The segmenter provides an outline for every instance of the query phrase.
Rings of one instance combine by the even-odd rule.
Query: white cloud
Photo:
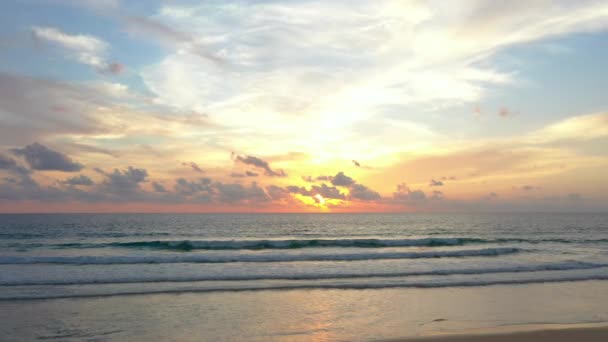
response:
[[[534,142],[543,143],[559,141],[582,141],[594,139],[602,137],[608,137],[608,113],[595,113],[590,114],[575,116],[549,125],[529,135],[529,139]]]
[[[37,39],[57,46],[65,51],[67,57],[80,63],[94,67],[97,71],[107,71],[118,73],[121,71],[115,67],[120,64],[107,62],[105,57],[108,46],[106,42],[94,36],[81,34],[75,35],[71,35],[52,27],[44,27],[36,26],[32,28],[33,36]]]
[[[249,129],[249,139],[274,149],[277,134],[284,136],[283,146],[297,147],[327,153],[336,153],[345,139],[365,145],[367,132],[358,135],[352,129],[360,124],[383,119],[385,108],[406,107],[417,113],[477,103],[493,89],[517,81],[517,70],[504,70],[492,64],[492,55],[497,51],[513,45],[568,33],[605,29],[608,25],[608,3],[597,1],[573,2],[565,1],[511,1],[503,5],[490,1],[431,2],[369,1],[330,2],[302,0],[286,2],[267,1],[263,2],[246,1],[235,4],[222,1],[211,1],[198,6],[165,6],[151,19],[188,37],[188,44],[178,40],[172,52],[159,63],[144,69],[142,77],[146,85],[156,94],[158,102],[177,108],[205,112],[226,124]],[[402,146],[417,143],[408,129],[400,133]],[[199,50],[222,59],[223,63],[198,58]],[[397,118],[407,123],[413,119],[405,112]],[[141,24],[139,30],[147,30]]]

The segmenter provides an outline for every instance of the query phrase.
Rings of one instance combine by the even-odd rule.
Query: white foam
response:
[[[266,253],[262,254],[178,254],[147,256],[70,256],[38,257],[4,256],[0,257],[0,264],[122,264],[169,263],[218,263],[241,262],[283,262],[306,261],[341,261],[364,260],[432,258],[455,257],[497,256],[518,253],[522,249],[505,247],[505,248],[470,249],[462,250],[409,252],[381,252],[339,253],[305,254]]]

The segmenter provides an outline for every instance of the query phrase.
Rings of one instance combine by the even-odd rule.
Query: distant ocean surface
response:
[[[256,292],[258,296],[272,296],[284,290],[354,290],[362,295],[367,288],[382,291],[418,291],[429,288],[454,289],[500,286],[512,288],[526,284],[568,283],[599,280],[599,290],[608,289],[608,216],[608,214],[496,214],[146,214],[106,214],[0,215],[0,306],[63,299],[69,300],[138,297],[150,295],[249,293]],[[10,335],[20,333],[5,323],[1,328]],[[221,333],[216,331],[214,340],[221,339]]]

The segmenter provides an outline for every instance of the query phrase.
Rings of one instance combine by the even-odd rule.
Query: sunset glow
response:
[[[608,209],[608,99],[607,45],[608,3],[593,1],[554,1],[550,7],[534,1],[498,10],[476,1],[449,2],[439,6],[423,1],[254,1],[230,2],[151,1],[143,3],[116,1],[10,1],[3,3],[0,88],[0,212],[132,211],[169,212],[316,212],[553,211],[600,211]]]

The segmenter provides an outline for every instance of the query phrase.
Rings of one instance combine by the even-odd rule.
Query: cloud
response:
[[[290,191],[285,188],[279,186],[273,185],[271,185],[266,187],[266,191],[269,197],[273,200],[279,200],[283,199],[288,195],[290,194]]]
[[[236,178],[255,177],[259,176],[259,174],[255,172],[249,171],[244,172],[246,173],[238,173],[234,172],[230,174],[230,177]]]
[[[372,190],[365,186],[361,184],[353,184],[350,188],[349,195],[349,199],[352,199],[366,201],[377,201],[381,199],[381,195],[377,192]]]
[[[426,194],[421,190],[412,190],[405,184],[398,184],[397,187],[397,191],[393,193],[393,200],[399,203],[414,204],[420,202],[425,201],[427,198]]]
[[[187,166],[191,167],[193,171],[200,173],[204,173],[204,170],[201,168],[200,168],[198,164],[194,162],[183,162],[182,164],[183,166]]]
[[[429,185],[429,186],[434,187],[438,186],[442,186],[445,184],[440,180],[438,180],[432,179]]]
[[[2,154],[0,154],[0,169],[4,169],[7,170],[15,168],[17,165],[16,161],[13,159],[7,156],[5,156]]]
[[[432,196],[430,198],[434,200],[442,200],[444,197],[444,195],[442,191],[435,190],[432,192]]]
[[[159,193],[164,193],[168,192],[164,185],[160,183],[156,182],[152,182],[153,191]]]
[[[333,176],[318,176],[313,180],[318,181],[331,181],[333,180]]]
[[[379,0],[374,2],[264,1],[242,1],[235,7],[221,2],[206,2],[202,4],[184,4],[166,3],[153,15],[154,25],[142,20],[134,20],[135,30],[154,32],[177,47],[158,63],[142,70],[143,81],[161,102],[177,108],[211,109],[236,128],[247,128],[248,140],[277,150],[277,136],[285,148],[298,148],[300,141],[311,141],[307,154],[322,150],[343,154],[354,149],[352,145],[368,146],[370,129],[359,131],[353,128],[371,122],[387,122],[386,117],[392,115],[391,124],[408,122],[394,114],[395,108],[420,112],[451,108],[471,107],[481,102],[497,88],[519,81],[517,70],[509,70],[509,65],[499,64],[493,58],[500,52],[520,44],[575,32],[597,32],[608,27],[606,4],[599,1],[584,1],[575,5],[567,1],[557,1],[546,7],[542,1],[505,6],[481,1],[465,1],[457,5],[439,6],[432,2],[417,1],[401,2]],[[203,63],[186,48],[192,40],[204,47],[203,51],[222,58],[226,61],[219,67],[213,63]],[[401,129],[395,128],[400,139],[409,140]],[[341,144],[347,137],[353,144]],[[368,150],[377,151],[379,146],[375,145]]]
[[[331,179],[331,183],[335,186],[342,186],[347,187],[352,185],[356,183],[355,182],[352,178],[345,175],[344,172],[339,172]]]
[[[273,170],[270,166],[268,162],[259,158],[253,156],[247,155],[243,156],[237,155],[235,160],[238,162],[256,167],[264,170],[264,174],[271,177],[285,177],[288,175],[282,169],[277,171]]]
[[[99,169],[97,171],[106,176],[106,178],[100,185],[99,191],[105,194],[106,193],[120,196],[121,195],[136,195],[142,193],[141,184],[147,181],[148,173],[146,169],[129,166],[128,168],[123,170],[115,169],[113,172],[109,173]]]
[[[82,164],[72,161],[72,159],[61,153],[38,143],[34,143],[21,149],[17,148],[10,150],[13,154],[24,157],[26,161],[33,170],[52,170],[68,172],[75,172],[79,171],[83,168]]]
[[[374,168],[368,165],[365,165],[356,160],[352,160],[353,165],[358,168],[367,169],[372,169]]]
[[[222,203],[248,202],[251,204],[260,204],[269,200],[270,200],[269,196],[264,192],[263,188],[260,187],[254,182],[248,187],[238,184],[226,184],[218,182],[214,184],[214,189],[216,189],[218,194],[218,200]]]
[[[306,196],[313,197],[318,194],[322,195],[325,199],[339,199],[344,200],[348,198],[349,200],[372,201],[381,200],[382,196],[377,192],[361,184],[359,184],[352,178],[344,174],[344,172],[339,172],[334,176],[319,176],[313,179],[311,176],[303,176],[302,179],[310,183],[316,181],[331,181],[333,186],[329,186],[325,184],[317,185],[312,185],[309,190],[304,187],[293,186],[289,186],[285,189],[291,193],[297,193]],[[339,186],[349,188],[348,197],[337,188]]]
[[[204,193],[208,195],[212,194],[211,179],[207,178],[201,178],[197,181],[189,181],[184,178],[178,178],[175,183],[174,187],[174,191],[178,194],[184,196],[190,196],[201,193]]]
[[[110,63],[105,60],[105,56],[108,46],[106,42],[94,36],[81,34],[73,35],[63,32],[56,28],[50,27],[33,26],[32,33],[34,39],[57,46],[66,51],[68,58],[75,60],[80,63],[94,67],[97,71],[118,74],[123,70],[124,66],[115,62]]]
[[[569,193],[566,197],[569,201],[574,202],[578,202],[583,200],[583,196],[581,194],[577,193]]]
[[[104,132],[99,119],[91,115],[95,108],[108,105],[103,93],[86,86],[76,86],[62,82],[13,75],[0,72],[0,110],[3,114],[3,127],[0,139],[0,144],[13,144],[48,136],[68,134],[87,134]]]
[[[564,142],[577,141],[585,141],[600,138],[608,137],[608,113],[594,113],[571,117],[554,123],[531,133],[527,136],[527,140],[537,143],[550,143],[564,141]]]
[[[163,45],[173,47],[201,58],[206,61],[217,63],[222,63],[225,61],[220,57],[207,51],[205,46],[196,40],[195,36],[181,31],[167,25],[162,22],[150,17],[138,16],[125,16],[121,18],[125,24],[127,31],[148,39],[159,42]]]
[[[91,178],[85,175],[81,175],[77,176],[71,177],[61,182],[63,184],[71,186],[90,186],[94,185],[94,183]]]
[[[313,185],[311,188],[311,190],[306,192],[312,196],[319,194],[325,198],[328,199],[339,199],[343,200],[347,198],[346,197],[339,189],[335,187],[331,187],[325,184],[319,185],[321,186]]]
[[[518,189],[524,191],[528,191],[539,190],[542,188],[537,186],[531,185],[524,185],[519,187],[515,186],[514,189]]]
[[[229,183],[215,182],[208,178],[202,178],[191,181],[184,178],[178,178],[175,182],[173,193],[167,195],[173,202],[184,203],[182,202],[232,204],[236,203],[256,205],[270,201],[271,197],[256,183],[252,182],[250,186],[246,186],[238,183]]]
[[[498,196],[498,194],[494,192],[491,192],[486,195],[482,197],[484,198],[482,199],[489,201],[489,200],[493,200],[497,198]]]
[[[314,185],[307,189],[305,187],[291,186],[287,186],[285,189],[290,193],[300,194],[300,195],[312,197],[318,194],[322,196],[327,199],[338,199],[342,200],[346,199],[346,195],[340,191],[337,187],[329,186],[326,184],[319,185]]]

